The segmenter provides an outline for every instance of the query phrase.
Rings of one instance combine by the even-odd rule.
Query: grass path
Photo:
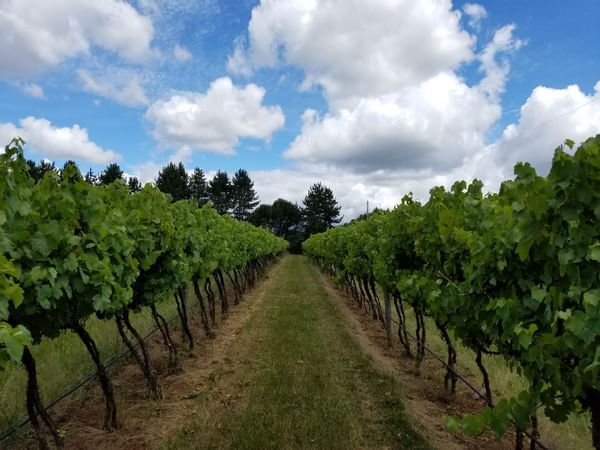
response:
[[[305,257],[289,255],[273,271],[258,308],[223,358],[225,365],[217,364],[211,376],[212,385],[196,399],[198,410],[203,411],[170,435],[160,446],[165,449],[215,448],[256,449],[278,449],[429,448],[406,421],[396,383],[390,378],[376,371],[348,331],[345,322],[329,299],[318,273]]]

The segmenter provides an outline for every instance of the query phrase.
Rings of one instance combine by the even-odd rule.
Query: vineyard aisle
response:
[[[410,427],[404,414],[396,382],[376,371],[348,330],[348,326],[328,297],[319,274],[306,257],[289,255],[270,272],[262,290],[260,305],[207,377],[205,390],[197,392],[194,399],[196,413],[162,442],[162,449],[217,448],[278,449],[303,448],[343,449],[362,448],[429,448],[422,438]]]

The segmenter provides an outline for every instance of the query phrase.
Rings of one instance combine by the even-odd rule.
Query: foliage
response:
[[[47,172],[56,171],[54,162],[50,162],[42,160],[37,164],[32,160],[27,160],[27,164],[29,168],[29,173],[32,178],[37,182],[43,179]]]
[[[317,233],[323,232],[331,227],[335,224],[340,223],[342,219],[340,215],[341,208],[338,204],[331,189],[323,185],[319,182],[311,186],[303,201],[302,213],[305,221],[305,229],[307,236]]]
[[[199,168],[195,168],[193,174],[189,178],[189,183],[191,198],[196,201],[198,207],[201,207],[208,202],[208,187],[206,179],[203,171]]]
[[[209,183],[208,192],[210,201],[215,209],[221,214],[227,213],[232,207],[232,186],[227,173],[222,171],[218,171]]]
[[[254,188],[254,184],[246,170],[239,169],[234,175],[231,181],[231,195],[233,216],[237,219],[246,221],[254,208],[259,204],[258,197]]]
[[[142,189],[142,185],[138,178],[136,177],[130,177],[128,180],[127,185],[130,193],[134,193],[138,192]]]
[[[178,164],[170,163],[161,170],[156,180],[156,186],[160,191],[170,195],[173,202],[181,200],[187,200],[191,198],[191,194],[188,176],[183,164],[181,162]]]
[[[529,381],[528,389],[475,416],[447,420],[450,428],[478,434],[489,428],[501,435],[513,421],[524,430],[540,405],[551,420],[562,423],[570,413],[584,409],[592,412],[594,446],[600,447],[600,229],[600,135],[583,143],[573,155],[562,147],[556,150],[551,170],[547,177],[540,177],[529,164],[516,164],[514,180],[504,182],[498,194],[483,195],[480,181],[455,183],[449,192],[441,187],[432,188],[427,204],[423,205],[406,196],[394,210],[313,236],[304,243],[304,251],[340,274],[373,275],[380,285],[432,318],[440,330],[449,328],[462,343],[480,355],[490,351],[500,354]]]
[[[113,183],[118,180],[124,180],[124,174],[119,165],[115,163],[110,163],[106,168],[99,176],[98,181],[100,185],[108,185]]]

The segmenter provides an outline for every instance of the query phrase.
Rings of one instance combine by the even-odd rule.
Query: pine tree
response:
[[[170,195],[173,202],[181,200],[187,200],[191,198],[188,175],[182,163],[181,162],[177,165],[170,163],[161,170],[156,181],[156,185],[159,189],[161,191]]]
[[[72,160],[69,160],[64,163],[63,167],[60,172],[61,180],[68,182],[77,182],[83,180],[80,170],[76,162]]]
[[[128,180],[128,188],[131,194],[139,191],[143,188],[140,182],[137,177],[130,177]]]
[[[232,206],[232,187],[227,172],[218,171],[209,184],[208,190],[209,198],[212,203],[214,208],[221,214],[228,213]]]
[[[189,181],[190,190],[191,194],[191,198],[197,202],[199,208],[209,201],[208,191],[208,187],[206,179],[203,170],[199,168],[195,168],[194,173],[190,176]]]
[[[37,182],[41,181],[44,177],[46,173],[52,171],[56,171],[55,164],[54,162],[49,162],[42,159],[37,165],[33,160],[28,160],[27,163],[29,167],[29,171],[32,178]]]
[[[123,172],[119,166],[119,165],[115,163],[110,163],[106,168],[99,176],[99,185],[108,185],[118,180],[123,180]]]
[[[85,181],[90,185],[97,185],[98,183],[98,178],[95,174],[91,168],[90,168],[86,174],[85,177]]]
[[[233,216],[239,220],[248,220],[248,218],[253,209],[259,204],[258,197],[254,188],[254,184],[246,171],[242,169],[239,169],[232,179],[232,200]]]
[[[303,207],[302,211],[305,223],[305,230],[307,237],[315,233],[323,232],[330,228],[335,224],[340,223],[342,219],[340,215],[341,208],[337,203],[332,190],[319,182],[311,186],[306,196],[303,201]]]

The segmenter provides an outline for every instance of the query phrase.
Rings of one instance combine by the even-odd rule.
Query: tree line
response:
[[[226,171],[219,171],[208,181],[203,170],[197,166],[190,175],[181,162],[168,164],[161,169],[155,181],[156,187],[161,191],[170,195],[173,202],[181,200],[193,200],[200,208],[210,201],[212,205],[221,215],[228,214],[239,220],[246,221],[270,231],[276,235],[285,238],[290,244],[290,252],[301,252],[301,243],[313,234],[323,232],[341,222],[340,207],[331,189],[319,182],[310,187],[301,205],[279,197],[271,204],[259,204],[259,198],[254,188],[254,183],[245,169],[239,169],[231,178]],[[90,169],[84,176],[74,161],[68,160],[61,169],[57,169],[54,163],[43,160],[38,163],[28,159],[29,174],[36,182],[42,180],[47,172],[55,171],[62,177],[67,173],[75,179],[84,180],[91,185],[109,185],[118,180],[124,180],[132,194],[142,189],[142,184],[137,177],[127,177],[117,163],[110,163],[102,172],[96,174]],[[77,170],[66,170],[69,166]]]

